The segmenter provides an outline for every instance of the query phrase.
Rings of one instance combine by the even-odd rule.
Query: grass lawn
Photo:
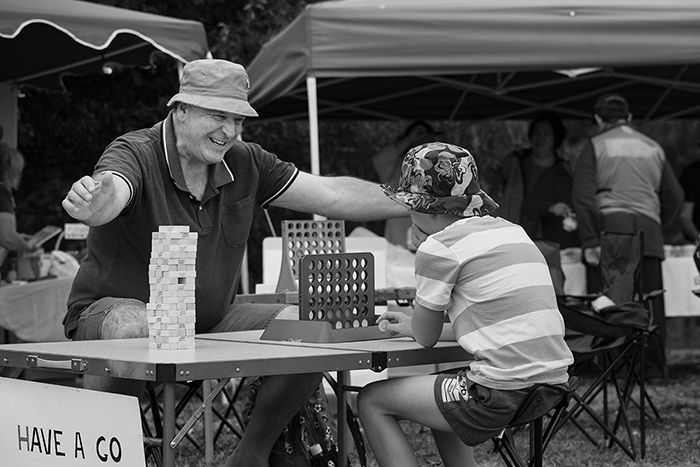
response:
[[[545,466],[700,466],[700,349],[670,351],[668,381],[653,381],[647,387],[653,401],[663,418],[647,421],[647,455],[643,461],[632,461],[620,448],[594,447],[572,424],[567,424],[555,437],[545,453]],[[236,442],[233,436],[222,436],[215,448],[214,463],[208,464],[204,461],[203,454],[184,441],[178,449],[177,467],[208,467],[212,465],[223,465]],[[402,425],[410,437],[418,454],[421,466],[442,466],[429,431],[413,423],[406,422]],[[494,452],[490,443],[476,447],[476,456],[479,466],[501,466],[505,465],[498,454]],[[195,438],[202,441],[201,423],[197,423],[190,434]],[[638,436],[639,423],[634,410],[630,410],[634,433]],[[378,466],[370,451],[367,466],[374,467]],[[360,466],[353,451],[351,455],[351,466]],[[584,416],[582,420],[597,436],[600,432],[587,423]]]

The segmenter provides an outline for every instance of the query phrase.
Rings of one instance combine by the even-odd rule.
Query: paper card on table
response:
[[[0,451],[5,465],[16,467],[43,467],[111,465],[145,467],[145,461],[141,425],[139,415],[138,399],[134,397],[0,377]]]

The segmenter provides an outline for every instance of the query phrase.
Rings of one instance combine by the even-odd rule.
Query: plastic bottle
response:
[[[310,462],[311,466],[316,467],[326,467],[325,457],[323,453],[323,448],[319,443],[315,443],[309,447],[309,452]]]

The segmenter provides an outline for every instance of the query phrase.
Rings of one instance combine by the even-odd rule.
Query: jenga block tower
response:
[[[189,232],[189,226],[159,226],[159,232],[152,232],[152,249],[149,270],[150,298],[147,307],[149,327],[149,348],[166,350],[193,349],[195,345],[195,291],[197,232]]]

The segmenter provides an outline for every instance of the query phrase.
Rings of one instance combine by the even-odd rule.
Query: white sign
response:
[[[138,402],[136,397],[127,396],[0,377],[0,451],[3,465],[16,467],[103,466],[145,467],[145,460]]]

